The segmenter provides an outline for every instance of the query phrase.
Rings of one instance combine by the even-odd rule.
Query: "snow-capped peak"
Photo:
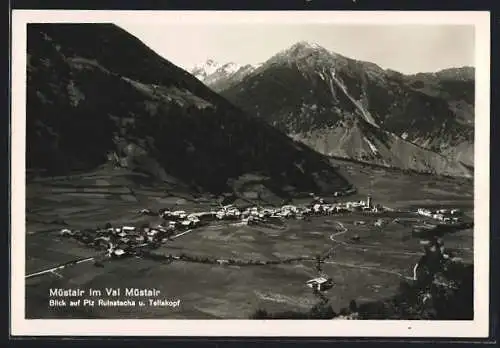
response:
[[[290,55],[303,54],[307,54],[313,52],[329,52],[325,48],[318,44],[313,42],[305,41],[299,41],[293,45],[283,51],[283,53]]]
[[[199,78],[204,78],[214,73],[219,69],[220,65],[219,63],[212,59],[208,59],[207,61],[201,64],[197,65],[191,70],[192,74]]]
[[[307,41],[300,41],[288,47],[277,53],[274,58],[284,57],[293,58],[299,58],[308,56],[313,55],[330,56],[334,55],[329,51],[323,47],[316,43]]]
[[[300,41],[279,52],[269,59],[265,64],[266,65],[278,63],[295,64],[299,63],[300,67],[303,68],[320,66],[326,64],[329,66],[334,65],[334,61],[337,59],[337,55],[316,43],[307,41]]]
[[[221,64],[212,59],[208,59],[203,65],[202,63],[191,70],[191,74],[206,85],[217,91],[217,90],[221,90],[232,84],[237,83],[253,72],[256,68],[255,66],[248,64],[245,65],[232,62]]]
[[[301,48],[318,49],[324,49],[323,47],[318,44],[317,43],[303,40],[298,42],[294,45],[293,44],[292,48]]]
[[[242,66],[242,65],[232,62],[222,65],[219,69],[216,70],[221,70],[227,73],[228,74],[232,74],[239,70]]]
[[[233,76],[241,76],[241,77],[250,73],[256,68],[250,65],[242,65],[237,63],[231,62],[221,64],[212,59],[208,59],[205,63],[196,66],[190,71],[193,75],[203,82],[209,85],[221,80],[229,78]]]

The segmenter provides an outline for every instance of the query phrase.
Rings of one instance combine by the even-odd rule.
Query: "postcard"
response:
[[[487,337],[489,328],[489,136],[490,33],[488,12],[229,11],[116,11],[14,10],[12,16],[12,136],[11,327],[13,335],[60,336],[147,336]]]

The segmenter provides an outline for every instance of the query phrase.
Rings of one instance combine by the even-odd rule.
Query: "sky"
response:
[[[357,25],[335,24],[271,24],[267,23],[253,24],[224,24],[210,23],[206,24],[190,23],[186,24],[178,23],[115,23],[140,39],[147,45],[163,57],[186,70],[190,70],[208,59],[212,59],[220,63],[234,62],[240,64],[258,64],[264,62],[276,53],[300,41],[307,41],[321,45],[327,49],[350,58],[372,62],[382,67],[409,74],[420,72],[432,72],[451,67],[474,66],[474,27],[466,25]]]

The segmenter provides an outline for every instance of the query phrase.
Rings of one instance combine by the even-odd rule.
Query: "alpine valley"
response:
[[[149,45],[144,33],[131,33],[112,23],[29,23],[26,28],[26,92],[26,108],[26,170],[25,191],[13,196],[12,215],[23,213],[26,221],[13,220],[13,232],[24,251],[23,299],[26,319],[245,319],[470,320],[474,319],[475,267],[473,154],[474,120],[474,68],[462,68],[409,76],[338,55],[312,43],[300,42],[255,66],[211,60],[192,69],[183,70],[195,54],[219,56],[233,50],[249,55],[251,50],[246,39],[221,47],[219,34],[209,36],[218,45],[202,47],[182,36],[183,45],[168,44],[168,30],[158,26],[154,34],[161,46]],[[12,166],[18,185],[25,177]],[[152,29],[148,22],[137,27]],[[172,62],[183,61],[182,68]]]

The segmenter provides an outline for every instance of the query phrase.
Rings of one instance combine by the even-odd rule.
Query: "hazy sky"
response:
[[[311,24],[183,24],[176,23],[166,24],[135,24],[116,23],[137,37],[158,53],[175,64],[187,70],[211,58],[221,63],[234,62],[241,64],[255,64],[263,62],[279,51],[288,47],[301,40],[314,42],[330,50],[351,58],[373,62],[384,68],[389,68],[404,73],[431,72],[450,67],[474,66],[474,26],[442,25],[367,25]]]

